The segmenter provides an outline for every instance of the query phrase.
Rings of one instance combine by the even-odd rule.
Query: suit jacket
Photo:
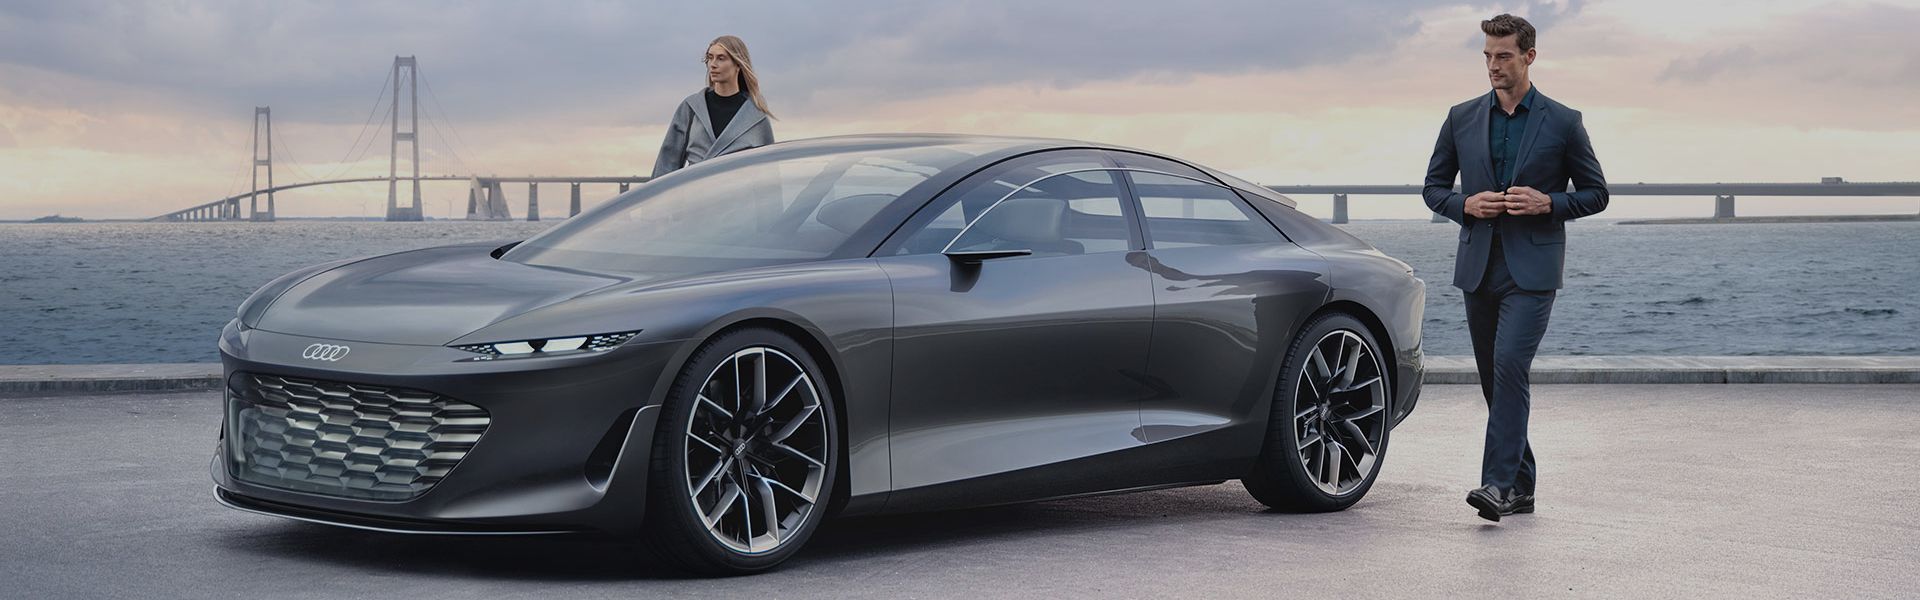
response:
[[[1464,214],[1465,199],[1475,193],[1497,190],[1489,142],[1489,117],[1497,99],[1493,92],[1452,107],[1440,132],[1428,168],[1422,196],[1431,210],[1461,225],[1456,259],[1454,285],[1469,292],[1478,288],[1487,270],[1494,232],[1498,230],[1508,268],[1520,289],[1540,291],[1562,288],[1566,221],[1599,213],[1607,207],[1609,197],[1602,171],[1583,124],[1581,113],[1540,94],[1536,96],[1519,144],[1513,185],[1531,187],[1549,195],[1553,206],[1550,214],[1518,216],[1503,214],[1491,219],[1481,219]],[[1456,173],[1460,179],[1459,192],[1452,188]]]
[[[771,125],[767,117],[750,99],[742,105],[722,132],[712,132],[710,115],[705,102],[704,89],[689,96],[678,106],[657,158],[652,177],[657,178],[678,169],[724,154],[767,145],[774,142]]]

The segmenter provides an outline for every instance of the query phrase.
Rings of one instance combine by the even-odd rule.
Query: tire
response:
[[[703,575],[745,575],[774,568],[800,550],[825,518],[841,461],[834,403],[822,369],[805,348],[788,336],[769,329],[749,328],[723,333],[697,348],[677,375],[662,408],[649,468],[649,494],[644,529],[645,540],[659,558],[682,570]]]
[[[1252,472],[1242,482],[1256,500],[1274,509],[1289,512],[1327,512],[1344,510],[1360,500],[1374,483],[1384,459],[1390,431],[1391,374],[1373,336],[1362,322],[1345,313],[1326,313],[1312,320],[1292,342],[1275,392],[1265,442]]]

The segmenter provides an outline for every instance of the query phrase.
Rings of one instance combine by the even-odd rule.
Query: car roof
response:
[[[894,143],[922,143],[929,145],[965,144],[986,148],[985,154],[1018,154],[1038,150],[1062,148],[1091,148],[1130,151],[1163,156],[1156,153],[1108,144],[1057,138],[930,133],[888,133],[884,134],[856,134],[803,139],[780,142],[784,146],[803,146],[828,148],[836,146],[858,146],[877,142]]]
[[[1082,148],[1128,152],[1157,157],[1188,165],[1223,180],[1231,187],[1252,186],[1247,191],[1291,207],[1298,206],[1294,200],[1257,184],[1253,184],[1223,171],[1183,159],[1152,151],[1118,145],[1059,138],[932,133],[876,133],[822,137],[780,142],[781,146],[831,148],[839,146],[857,146],[878,143],[892,144],[969,145],[979,150],[980,157],[990,164],[1017,155],[1046,150]]]

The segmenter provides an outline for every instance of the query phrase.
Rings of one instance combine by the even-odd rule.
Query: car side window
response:
[[[1139,204],[1148,240],[1154,248],[1231,245],[1278,242],[1286,240],[1265,218],[1254,212],[1236,192],[1215,182],[1210,176],[1188,166],[1157,158],[1127,153],[1115,153],[1116,162],[1132,170],[1126,171]]]
[[[972,222],[952,243],[954,251],[974,251],[1026,249],[1037,255],[1072,255],[1129,250],[1131,243],[1129,227],[1122,210],[1121,187],[1114,171],[1102,170],[1073,172],[1053,175],[1013,192]]]
[[[909,222],[895,255],[937,254],[952,243],[954,250],[1028,249],[1039,255],[1080,254],[1130,249],[1132,245],[1119,176],[1100,155],[1086,151],[1060,151],[1013,159],[970,177],[942,195],[922,211],[931,211],[932,218],[917,217]],[[988,210],[1005,197],[1004,207]],[[956,240],[966,230],[966,237]]]

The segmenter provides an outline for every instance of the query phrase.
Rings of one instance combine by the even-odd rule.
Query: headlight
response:
[[[490,360],[498,358],[514,358],[600,352],[614,349],[637,335],[640,331],[580,336],[454,346],[453,348],[481,355],[464,360]]]

